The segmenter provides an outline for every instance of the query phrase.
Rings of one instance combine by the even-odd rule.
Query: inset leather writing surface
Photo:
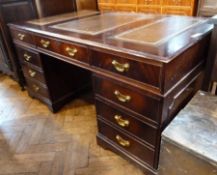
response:
[[[152,18],[152,16],[150,15],[130,14],[128,13],[108,13],[96,16],[95,16],[77,20],[75,21],[70,21],[65,23],[59,24],[50,27],[73,32],[88,34],[91,35],[96,35],[113,29],[130,23],[140,19],[148,18]]]
[[[52,17],[47,17],[39,19],[37,19],[29,21],[27,22],[29,23],[37,25],[47,25],[53,23],[59,22],[72,19],[80,17],[83,17],[91,15],[97,14],[100,12],[88,10],[83,10],[81,11],[76,12],[78,13],[71,12],[73,13],[65,13],[60,15],[50,16]]]
[[[139,28],[133,29],[119,35],[115,36],[116,39],[127,40],[125,41],[140,43],[158,45],[158,44],[162,44],[167,41],[171,38],[185,31],[195,25],[199,23],[199,20],[186,18],[187,17],[180,17],[176,16],[178,17],[167,17],[154,22],[143,26]]]

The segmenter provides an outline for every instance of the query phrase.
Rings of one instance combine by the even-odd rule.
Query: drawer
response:
[[[11,29],[11,32],[13,39],[18,40],[22,42],[28,43],[29,44],[33,44],[33,45],[35,44],[34,41],[33,37],[28,33],[24,31],[20,30]]]
[[[194,4],[194,0],[163,0],[163,5],[168,6],[192,6]]]
[[[96,105],[97,115],[105,120],[110,122],[116,126],[117,127],[134,135],[143,141],[147,144],[152,145],[150,146],[155,147],[156,143],[157,135],[157,128],[156,128],[151,125],[146,123],[140,119],[138,119],[134,116],[129,114],[129,112],[124,112],[119,109],[116,109],[118,108],[108,104],[106,104],[98,100],[96,100]]]
[[[23,49],[19,47],[16,47],[17,52],[19,59],[22,63],[29,63],[35,65],[33,66],[37,66],[41,68],[42,66],[41,59],[39,53],[33,51],[28,49]]]
[[[70,59],[77,60],[82,62],[89,63],[89,53],[87,48],[83,46],[79,45],[72,44],[60,43],[60,54],[61,54],[70,58]]]
[[[154,166],[154,162],[155,152],[154,150],[142,144],[135,139],[120,131],[106,124],[100,120],[98,118],[98,126],[99,132],[103,137],[107,138],[107,139],[110,143],[116,147],[117,147],[133,157],[140,160],[140,161],[144,162],[152,167]]]
[[[138,6],[138,12],[148,13],[157,14],[161,14],[161,7],[159,6]]]
[[[49,99],[49,93],[47,88],[42,86],[41,84],[37,82],[30,79],[26,78],[27,86],[27,90],[30,91],[31,94],[36,94],[36,98],[38,95],[46,98]]]
[[[43,72],[40,72],[29,66],[25,64],[22,66],[22,67],[24,75],[26,78],[36,80],[44,84],[45,84],[46,81],[45,80]]]
[[[143,91],[139,91],[136,87],[128,86],[127,84],[119,83],[115,81],[114,80],[101,78],[97,76],[93,76],[94,87],[95,93],[99,96],[107,99],[118,104],[135,112],[142,115],[144,118],[155,123],[159,123],[160,104],[160,100],[155,97],[150,95],[146,95]]]
[[[98,3],[115,3],[117,1],[115,0],[98,0]]]
[[[138,5],[159,5],[157,6],[161,5],[161,0],[138,0]]]
[[[119,4],[137,4],[137,0],[116,0],[116,3]]]
[[[59,43],[56,41],[50,38],[48,38],[40,36],[35,36],[36,46],[40,48],[41,48],[55,52],[59,52]]]
[[[100,4],[102,3],[98,4],[99,6],[100,11],[106,12],[109,11],[114,11],[115,9],[115,5],[113,4]]]
[[[191,16],[192,14],[192,9],[190,8],[183,8],[169,7],[163,7],[162,10],[162,14],[175,15],[176,15]]]
[[[123,76],[128,77],[133,79],[150,85],[155,87],[160,88],[160,87],[161,67],[136,61],[131,60],[113,55],[110,54],[93,51],[92,53],[93,57],[92,55],[91,65]]]
[[[117,4],[115,8],[116,11],[123,11],[132,12],[136,12],[136,7],[137,9],[136,5],[127,5]]]

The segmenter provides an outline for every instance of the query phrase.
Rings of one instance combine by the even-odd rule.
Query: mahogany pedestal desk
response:
[[[77,94],[86,88],[92,79],[93,89],[95,96],[98,126],[97,141],[102,147],[110,149],[131,161],[140,167],[148,174],[157,174],[161,133],[164,128],[175,115],[190,99],[201,86],[203,68],[211,31],[214,26],[207,24],[205,19],[177,16],[167,16],[126,13],[111,13],[99,14],[95,12],[82,11],[72,15],[70,18],[63,15],[56,17],[24,22],[10,25],[13,40],[16,45],[24,73],[26,78],[29,95],[39,99],[48,105],[51,110],[55,112],[64,104]]]

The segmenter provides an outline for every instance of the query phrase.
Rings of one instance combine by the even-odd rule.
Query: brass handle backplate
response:
[[[117,90],[116,91],[115,89],[114,94],[120,102],[121,102],[125,103],[130,101],[131,100],[131,96],[127,95],[124,95]]]
[[[26,53],[24,54],[24,58],[26,61],[30,61],[31,57],[31,56]]]
[[[50,41],[48,41],[41,39],[40,43],[41,43],[44,48],[48,48],[50,45]]]
[[[23,41],[25,37],[25,34],[18,33],[20,34],[17,35],[20,40]]]
[[[66,47],[65,51],[67,52],[69,56],[74,57],[75,55],[75,54],[79,51],[75,48]]]
[[[34,85],[32,86],[34,91],[37,92],[41,89],[36,85]]]
[[[128,127],[130,123],[129,121],[122,118],[123,117],[119,115],[115,115],[114,118],[116,120],[117,124],[121,126],[122,127]]]
[[[130,145],[130,141],[123,139],[121,136],[117,135],[116,134],[116,139],[119,144],[124,147],[129,147]]]
[[[113,59],[112,64],[117,71],[120,72],[127,72],[129,70],[130,66],[130,65],[131,64],[127,63],[122,64],[115,60],[114,61]]]
[[[36,72],[30,69],[28,72],[29,72],[30,77],[34,78],[36,76]]]

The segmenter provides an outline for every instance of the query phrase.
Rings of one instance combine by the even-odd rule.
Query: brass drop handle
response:
[[[114,94],[120,102],[121,102],[125,103],[130,101],[131,100],[131,96],[127,95],[124,95],[117,90],[116,91],[115,89]]]
[[[125,120],[121,117],[123,116],[117,115],[115,115],[114,118],[116,120],[117,124],[121,126],[122,127],[128,127],[130,123],[128,120]]]
[[[40,43],[41,43],[44,48],[48,48],[50,44],[50,41],[48,41],[41,39]]]
[[[36,72],[30,69],[29,72],[30,77],[34,77],[33,78],[36,76]]]
[[[130,142],[129,141],[122,138],[121,136],[117,135],[116,134],[116,139],[119,144],[124,147],[129,147],[130,146]]]
[[[41,89],[36,85],[34,85],[32,86],[34,91],[37,92]]]
[[[25,34],[18,33],[20,34],[17,35],[20,40],[23,41],[25,37]]]
[[[75,55],[78,51],[76,48],[66,47],[65,51],[67,52],[69,56],[74,57]]]
[[[24,54],[24,58],[26,61],[30,61],[31,57],[31,56],[26,53]]]
[[[112,64],[117,71],[120,72],[127,72],[129,70],[130,66],[130,65],[131,64],[127,63],[122,64],[115,60],[114,61],[113,59]]]

